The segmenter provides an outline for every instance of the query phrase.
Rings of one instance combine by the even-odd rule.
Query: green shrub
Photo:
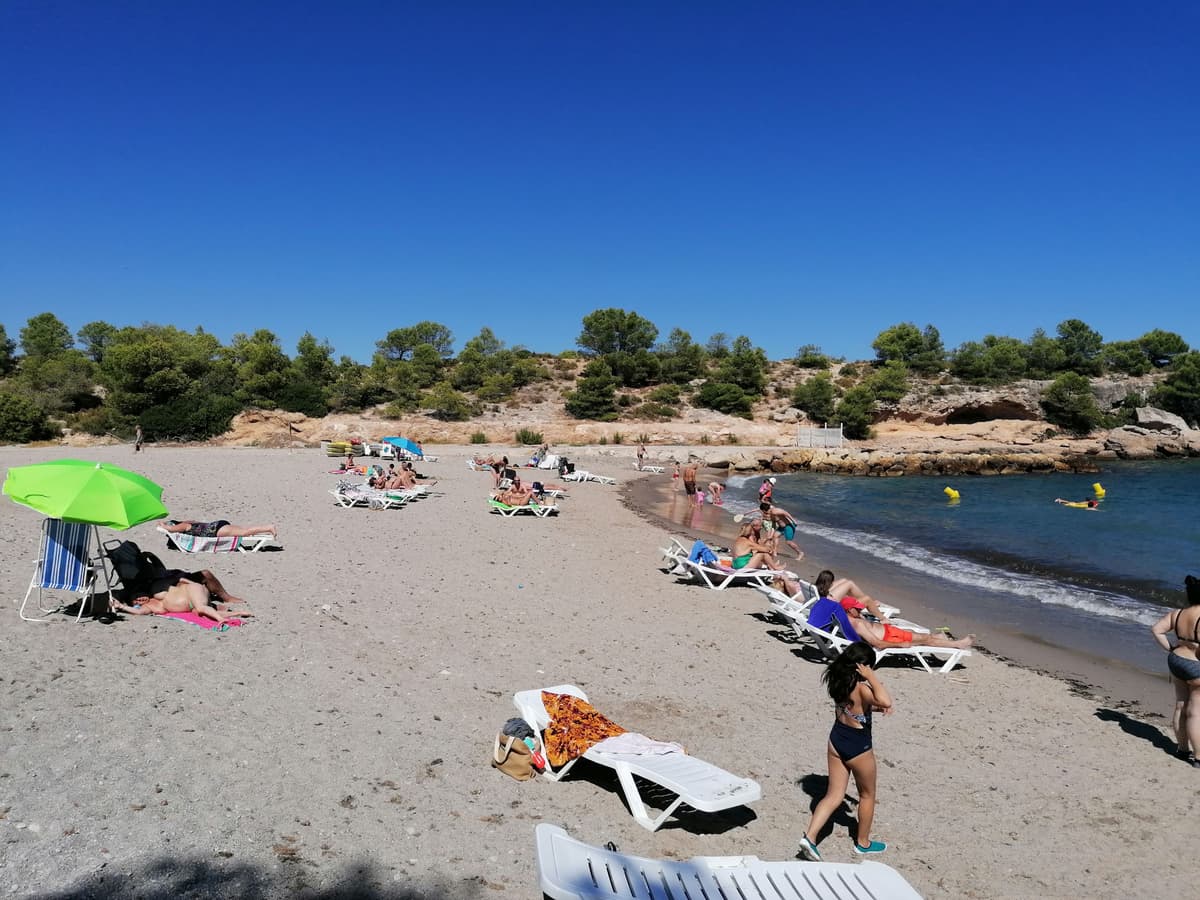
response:
[[[875,400],[873,392],[865,386],[858,386],[847,391],[838,405],[834,414],[834,421],[843,424],[845,436],[852,439],[864,439],[870,437],[874,414]]]
[[[737,435],[733,433],[729,433],[726,437],[726,442],[732,445],[736,445],[740,443],[740,439]]]
[[[752,410],[752,402],[741,387],[735,384],[709,381],[702,386],[697,398],[698,404],[704,407],[728,414],[749,418]]]
[[[1052,423],[1079,435],[1086,435],[1100,424],[1103,418],[1092,393],[1088,379],[1076,372],[1066,372],[1054,380],[1043,393],[1040,403],[1047,420]]]
[[[702,434],[700,440],[701,445],[706,445],[710,443],[709,436],[706,434]]]
[[[534,431],[526,428],[522,428],[516,432],[515,439],[519,444],[526,445],[536,445],[540,446],[543,442],[543,433]]]
[[[662,403],[649,401],[630,410],[629,415],[634,418],[639,419],[660,421],[673,419],[679,415],[679,411],[676,407]]]
[[[630,394],[620,394],[617,401],[619,406],[625,408],[635,405],[637,401],[636,397]]]
[[[792,394],[792,404],[803,411],[812,421],[827,422],[831,420],[835,411],[836,390],[828,373],[823,372],[795,387]]]
[[[650,436],[645,433],[640,433],[636,439],[639,444],[644,445],[650,442]]]
[[[43,411],[30,401],[6,392],[0,392],[0,441],[8,443],[26,443],[30,441],[51,437],[53,432]]]
[[[681,398],[681,392],[679,386],[675,384],[664,384],[653,389],[648,396],[649,401],[660,404],[666,404],[675,405],[679,403]]]
[[[604,446],[602,445],[607,445],[608,441],[607,437],[602,435],[599,439],[598,444]]]
[[[489,442],[486,434],[481,431],[475,431],[470,437],[470,443],[475,444],[485,444]]]
[[[614,432],[611,438],[611,442],[614,444],[619,445],[623,443],[624,435],[620,432]]]

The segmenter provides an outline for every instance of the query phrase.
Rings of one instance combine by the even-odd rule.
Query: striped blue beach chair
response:
[[[28,621],[46,621],[46,614],[58,612],[70,604],[64,603],[54,606],[46,606],[45,591],[69,592],[79,599],[78,622],[95,594],[98,573],[104,578],[105,586],[109,588],[107,570],[102,561],[93,561],[90,552],[92,537],[96,526],[83,523],[66,522],[60,519],[48,518],[43,522],[41,547],[34,574],[19,611],[21,619]],[[41,616],[26,616],[26,608],[36,588],[38,599],[38,606]]]

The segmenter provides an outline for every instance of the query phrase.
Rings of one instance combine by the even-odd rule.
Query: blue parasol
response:
[[[382,441],[415,456],[422,459],[424,455],[422,449],[414,442],[408,438],[393,436],[391,437],[384,437]]]

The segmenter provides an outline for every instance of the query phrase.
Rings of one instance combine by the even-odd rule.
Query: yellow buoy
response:
[[[1095,495],[1099,498],[1105,497],[1106,493],[1105,489],[1103,488],[1101,484],[1097,482],[1092,485]]]
[[[948,486],[944,487],[944,492],[949,499],[953,500],[957,500],[961,497],[958,491]]]

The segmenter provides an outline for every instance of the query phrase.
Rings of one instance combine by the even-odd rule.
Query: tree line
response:
[[[701,344],[679,327],[660,340],[658,327],[635,312],[610,307],[584,315],[575,348],[552,356],[505,344],[486,326],[454,354],[454,336],[446,326],[429,320],[391,330],[379,342],[369,364],[334,355],[333,346],[306,331],[289,357],[271,330],[235,335],[227,346],[201,328],[189,332],[167,325],[118,326],[102,321],[88,322],[74,334],[50,311],[30,317],[14,341],[0,324],[0,441],[23,442],[52,437],[66,427],[89,433],[128,437],[139,423],[151,439],[204,439],[226,431],[233,416],[245,408],[281,409],[315,416],[380,407],[387,417],[420,411],[444,420],[468,420],[489,405],[509,401],[520,389],[561,378],[574,383],[564,397],[567,414],[583,419],[666,421],[680,414],[683,402],[747,418],[767,391],[774,366],[748,336],[715,333]],[[1039,330],[1026,341],[990,335],[947,352],[935,327],[900,323],[880,333],[872,344],[877,357],[864,366],[844,365],[807,343],[788,362],[800,371],[791,401],[815,421],[843,424],[851,437],[866,436],[881,404],[900,400],[915,379],[951,378],[975,384],[999,384],[1023,378],[1053,379],[1042,399],[1048,417],[1064,427],[1086,432],[1112,415],[1089,405],[1088,377],[1117,371],[1137,376],[1157,369],[1169,371],[1154,400],[1194,422],[1200,415],[1200,357],[1176,334],[1155,329],[1135,341],[1107,342],[1080,320],[1067,320],[1052,337]]]

